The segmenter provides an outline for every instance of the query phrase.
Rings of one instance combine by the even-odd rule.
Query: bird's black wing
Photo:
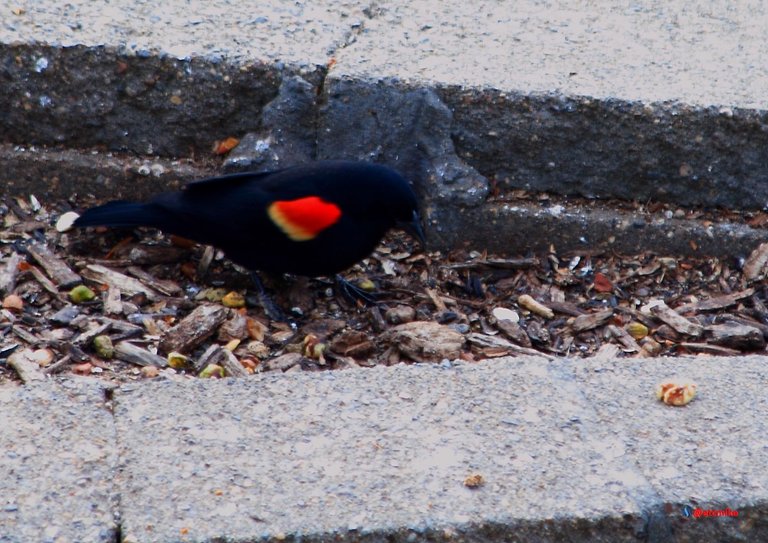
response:
[[[226,175],[207,178],[187,183],[182,189],[188,193],[204,193],[208,191],[231,190],[237,186],[245,183],[256,182],[260,182],[272,175],[283,170],[273,170],[261,172],[240,172]]]

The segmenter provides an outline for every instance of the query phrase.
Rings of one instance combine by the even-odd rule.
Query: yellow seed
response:
[[[199,377],[204,378],[221,378],[225,376],[225,372],[223,367],[215,364],[209,364],[200,372]]]
[[[69,293],[69,297],[73,302],[77,304],[90,301],[96,298],[96,294],[91,289],[84,285],[78,285],[72,289]]]
[[[212,302],[220,302],[227,293],[226,289],[220,288],[209,288],[201,291],[195,296],[195,300],[206,300]]]
[[[649,331],[647,326],[639,322],[633,321],[627,325],[626,329],[630,336],[637,340],[643,339],[647,336]]]
[[[376,290],[376,286],[374,282],[368,278],[364,279],[363,279],[358,282],[358,287],[367,292],[372,292]]]
[[[229,341],[223,348],[229,351],[232,352],[240,345],[241,341],[242,340],[236,339]]]
[[[177,370],[186,369],[189,365],[189,361],[188,357],[178,352],[172,351],[167,356],[168,365],[172,368]]]
[[[98,335],[93,340],[93,347],[96,352],[100,357],[105,359],[109,359],[113,358],[114,354],[114,347],[112,341],[110,337],[106,335]]]
[[[243,295],[235,291],[231,291],[222,297],[221,302],[225,307],[234,308],[240,308],[245,307],[246,302]]]

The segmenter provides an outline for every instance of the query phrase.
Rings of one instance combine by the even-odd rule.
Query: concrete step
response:
[[[768,403],[760,389],[768,376],[768,357],[751,356],[740,358],[581,359],[503,358],[483,362],[383,367],[323,373],[266,374],[243,379],[144,382],[121,386],[106,397],[95,393],[93,385],[64,381],[2,391],[2,413],[9,413],[0,443],[6,459],[0,466],[0,484],[5,503],[0,514],[0,541],[112,541],[117,533],[127,542],[294,540],[327,541],[512,541],[760,541],[768,538],[766,518],[768,499]],[[670,407],[655,399],[655,385],[675,375],[698,383],[699,396],[686,407]],[[732,516],[693,518],[696,510],[730,510]]]

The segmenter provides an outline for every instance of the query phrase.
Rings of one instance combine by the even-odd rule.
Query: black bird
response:
[[[275,171],[238,173],[191,182],[179,191],[163,193],[144,203],[114,201],[87,210],[73,222],[76,227],[99,226],[128,227],[147,226],[222,249],[231,260],[250,270],[311,276],[334,275],[370,255],[389,229],[399,227],[424,242],[417,199],[408,182],[396,171],[386,166],[352,161],[320,161]]]

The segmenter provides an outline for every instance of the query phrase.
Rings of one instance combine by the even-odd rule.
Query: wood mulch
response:
[[[509,258],[468,251],[421,253],[408,237],[393,232],[372,256],[344,274],[347,279],[378,297],[373,306],[347,299],[331,280],[282,277],[264,278],[274,302],[287,314],[287,322],[267,317],[247,276],[213,248],[194,245],[143,229],[139,239],[114,230],[96,229],[58,233],[52,225],[58,214],[35,201],[16,200],[3,205],[0,232],[0,383],[39,380],[53,374],[69,372],[117,382],[156,378],[245,378],[264,371],[312,371],[408,362],[435,362],[458,358],[471,361],[503,356],[584,357],[597,354],[621,357],[647,357],[687,354],[733,355],[764,352],[768,335],[768,295],[763,280],[768,260],[768,245],[759,246],[744,263],[711,258],[693,259],[647,253],[635,255],[602,254],[558,255],[555,239],[550,254]]]

